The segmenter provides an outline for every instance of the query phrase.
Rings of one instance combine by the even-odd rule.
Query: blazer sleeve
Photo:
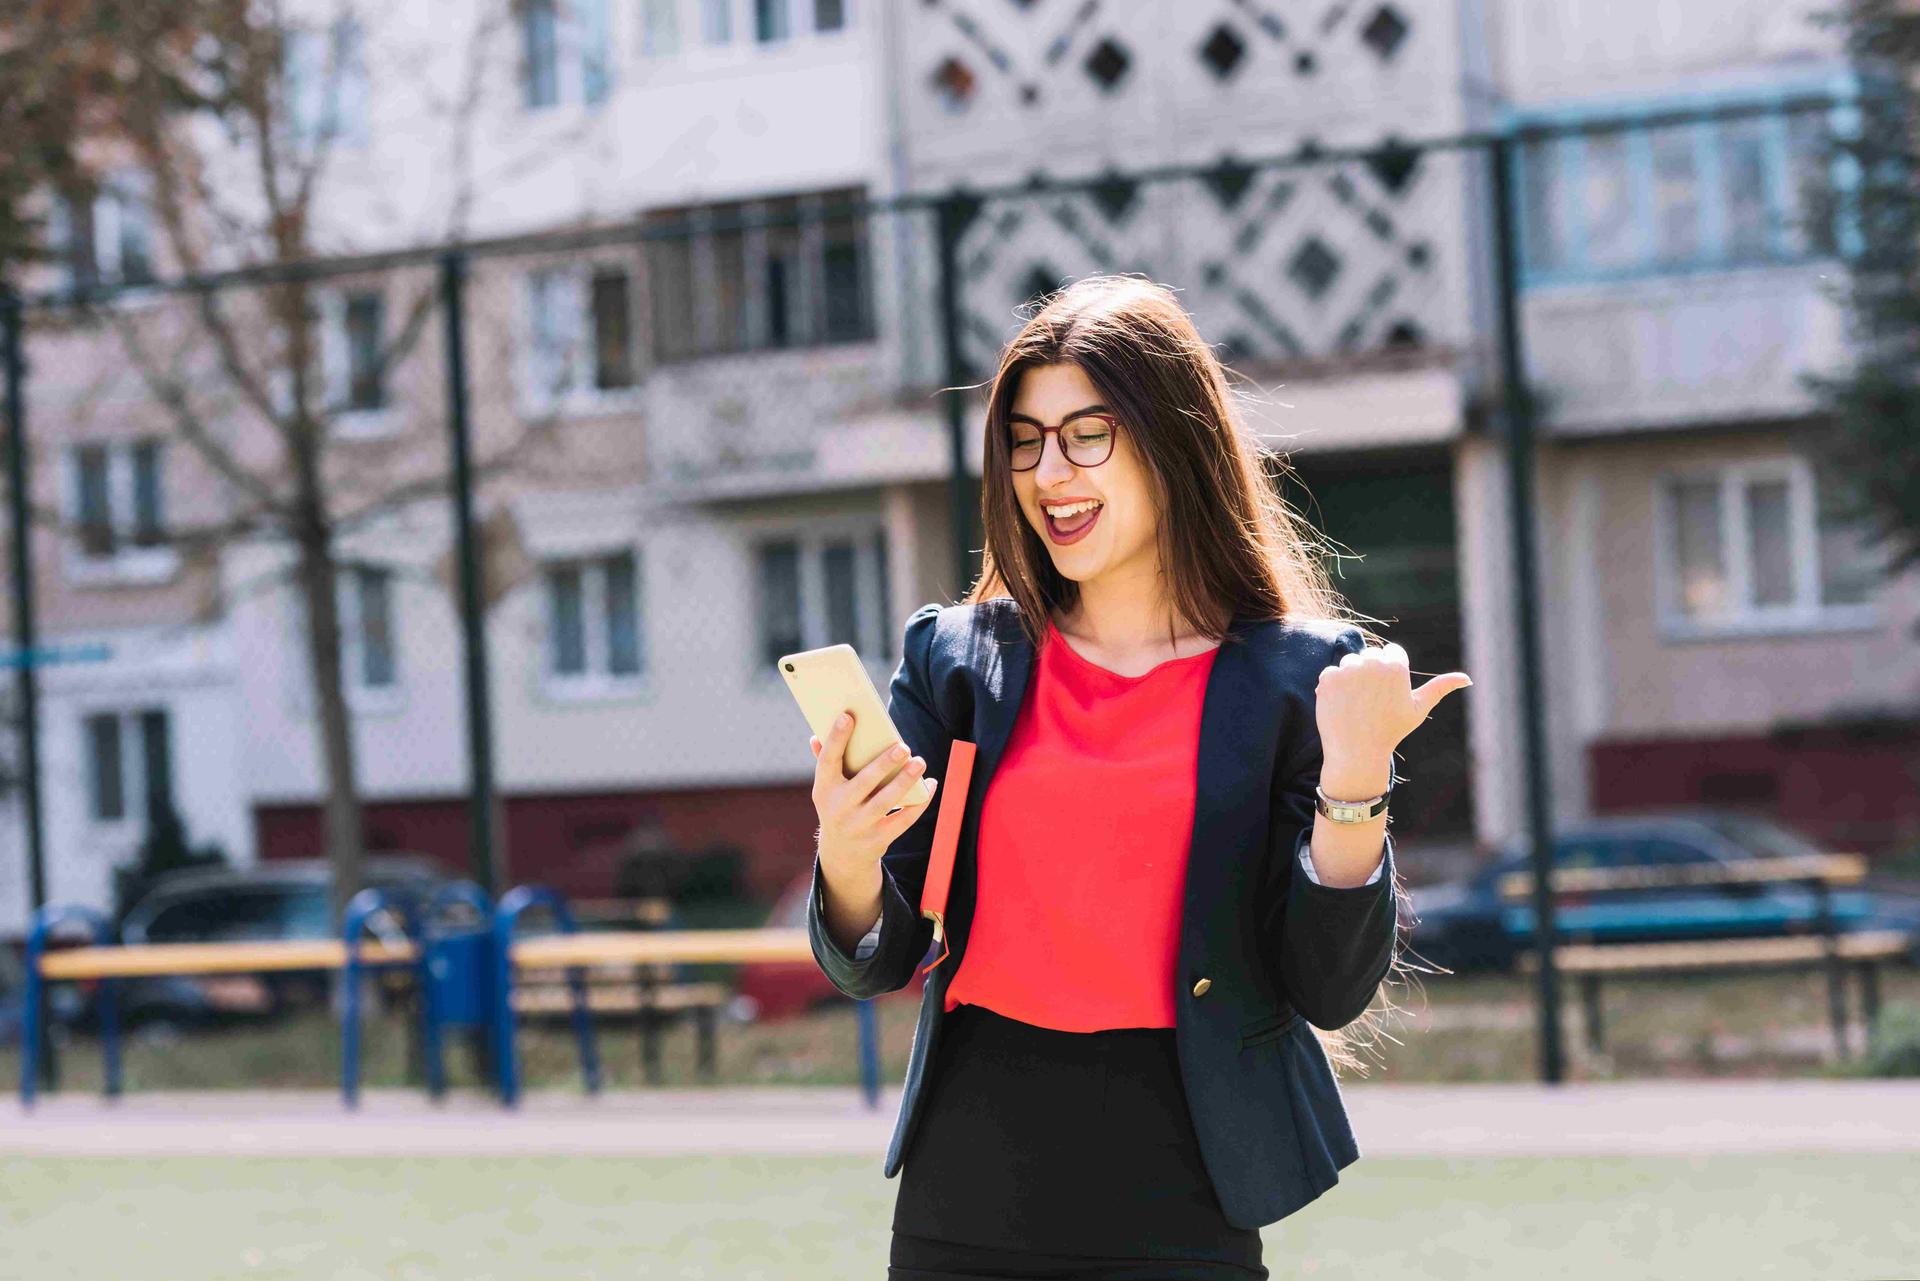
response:
[[[1316,816],[1315,789],[1319,781],[1323,757],[1311,687],[1302,697],[1299,735],[1291,754],[1280,761],[1273,780],[1273,806],[1262,895],[1261,935],[1264,958],[1279,989],[1308,1022],[1327,1030],[1341,1028],[1363,1015],[1390,968],[1398,938],[1392,835],[1385,836],[1382,866],[1377,880],[1355,887],[1327,887],[1303,873],[1299,864],[1312,834]],[[1336,665],[1344,654],[1362,652],[1366,640],[1358,628],[1349,626],[1330,644],[1323,667]]]
[[[821,970],[841,993],[861,1001],[906,987],[933,940],[933,924],[919,912],[952,738],[935,709],[930,670],[932,641],[941,605],[931,602],[915,612],[906,623],[901,662],[889,685],[888,714],[912,752],[927,761],[926,777],[941,779],[942,790],[908,829],[898,837],[881,858],[881,916],[874,929],[848,954],[826,930],[823,881],[818,850],[814,858],[807,922],[812,951]]]

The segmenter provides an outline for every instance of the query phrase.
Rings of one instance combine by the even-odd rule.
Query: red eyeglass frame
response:
[[[1099,466],[1110,460],[1117,437],[1122,427],[1120,421],[1112,415],[1104,412],[1094,412],[1075,415],[1059,424],[1049,426],[1021,420],[1018,424],[1008,423],[1009,436],[1014,425],[1030,427],[1041,432],[1040,451],[1032,465],[1027,467],[1012,466],[1013,443],[1008,442],[1009,470],[1016,472],[1035,470],[1044,458],[1046,437],[1048,433],[1059,434],[1067,425],[1089,419],[1099,419],[1107,424],[1112,434],[1109,441],[1107,454],[1097,463],[1085,464],[1077,462],[1068,454],[1064,445],[1056,442],[1062,455],[1075,467],[1091,468]]]

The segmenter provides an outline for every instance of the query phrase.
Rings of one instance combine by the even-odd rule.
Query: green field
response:
[[[716,1156],[696,1158],[225,1159],[0,1159],[0,1237],[9,1277],[203,1281],[208,1278],[541,1281],[558,1278],[882,1279],[895,1183],[880,1177],[877,1158]],[[1265,1233],[1267,1266],[1279,1277],[1427,1279],[1648,1278],[1895,1278],[1920,1276],[1920,1157],[1897,1155],[1518,1160],[1362,1160],[1328,1196]]]

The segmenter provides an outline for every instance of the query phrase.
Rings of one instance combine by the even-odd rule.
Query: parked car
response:
[[[191,869],[165,877],[127,911],[120,924],[120,939],[127,944],[328,939],[336,936],[329,905],[330,872],[324,859],[274,860],[244,868]],[[262,975],[164,976],[123,981],[120,992],[122,1015],[130,1024],[153,1021],[194,1022],[239,1017],[269,1017],[326,1000],[330,981],[327,971],[290,971]],[[384,854],[367,857],[366,882],[421,903],[445,877],[432,860],[420,855]],[[399,942],[405,935],[402,921],[377,913],[368,923],[373,936]]]
[[[771,1020],[803,1014],[819,1006],[846,1002],[848,998],[832,985],[815,961],[743,963],[738,969],[737,995],[758,1020]],[[805,928],[811,877],[811,867],[784,889],[764,924],[769,928]],[[916,1001],[925,976],[917,972],[905,989]]]
[[[1647,942],[1805,934],[1819,927],[1817,896],[1809,887],[1788,883],[1748,883],[1560,894],[1556,899],[1556,932],[1566,942]],[[1688,807],[1638,815],[1604,816],[1567,827],[1556,838],[1554,861],[1557,868],[1609,868],[1696,865],[1820,854],[1818,847],[1790,829],[1761,818],[1737,812]],[[1532,943],[1535,918],[1530,900],[1504,900],[1497,891],[1502,877],[1530,869],[1525,841],[1505,848],[1478,871],[1463,880],[1411,890],[1414,920],[1410,946],[1421,957],[1454,971],[1507,970]],[[1838,930],[1899,928],[1920,942],[1920,904],[1863,888],[1833,891],[1830,907]]]

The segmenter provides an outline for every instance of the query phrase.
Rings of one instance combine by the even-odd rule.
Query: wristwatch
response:
[[[1335,822],[1353,824],[1364,823],[1377,817],[1387,809],[1388,800],[1395,785],[1399,780],[1390,771],[1390,779],[1386,791],[1375,797],[1360,801],[1339,801],[1329,797],[1317,783],[1315,787],[1317,812]]]

